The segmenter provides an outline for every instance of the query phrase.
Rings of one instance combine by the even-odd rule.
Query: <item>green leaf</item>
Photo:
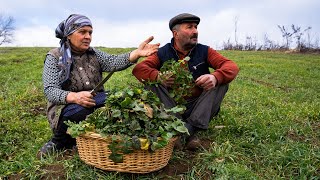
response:
[[[112,117],[117,118],[115,117],[120,117],[121,115],[121,111],[118,109],[113,109],[112,112]]]
[[[70,122],[72,121],[68,121],[67,120],[66,125],[69,126],[68,130],[67,130],[70,135],[74,138],[79,136],[79,135],[83,134],[88,131],[94,131],[94,126],[91,124],[85,121],[82,121],[78,123]]]
[[[133,96],[134,96],[134,91],[133,91],[130,89],[128,89],[127,92],[128,95]]]
[[[119,91],[115,93],[114,96],[116,99],[119,99],[123,97],[124,96],[124,92],[120,91]]]
[[[142,90],[138,88],[134,88],[133,92],[134,90],[134,94],[139,95],[142,93]]]
[[[149,93],[148,91],[143,91],[143,93],[141,95],[141,99],[145,101],[148,99]]]
[[[113,162],[118,163],[122,163],[123,161],[123,155],[121,154],[115,153],[111,153],[109,157]]]
[[[184,112],[186,108],[183,106],[176,106],[170,109],[166,109],[166,112],[179,113]]]
[[[143,107],[143,103],[141,108],[140,104],[136,103],[134,103],[134,107],[131,109],[134,111],[139,111],[146,112],[146,111]]]
[[[174,129],[181,133],[189,133],[187,128],[184,126],[178,126]]]
[[[122,112],[124,120],[125,119],[130,119],[130,113],[128,111],[124,111],[125,112]]]
[[[161,138],[165,139],[163,140],[168,140],[173,137],[172,133],[166,132],[162,134],[161,133]]]
[[[126,97],[120,104],[122,108],[125,108],[129,106],[129,104],[130,106],[133,101],[130,97]]]
[[[165,120],[170,119],[171,116],[165,112],[163,110],[159,115],[158,113],[158,118],[163,119]]]
[[[112,135],[111,138],[112,141],[117,141],[117,139],[118,139],[116,135]]]
[[[134,132],[135,131],[137,131],[141,129],[141,127],[137,120],[133,120],[135,121],[132,121],[129,128],[130,128],[130,130]]]
[[[153,142],[150,148],[151,148],[152,151],[156,151],[154,150],[159,149],[165,147],[161,144],[157,142]]]

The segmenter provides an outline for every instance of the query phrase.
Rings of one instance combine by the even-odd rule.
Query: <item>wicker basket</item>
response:
[[[126,154],[123,155],[123,163],[116,163],[109,159],[111,152],[108,148],[108,146],[112,139],[102,138],[100,134],[94,133],[87,133],[76,138],[80,159],[82,159],[85,163],[104,170],[121,172],[138,173],[147,173],[158,170],[166,166],[168,162],[171,157],[174,145],[177,138],[172,138],[169,142],[167,146],[156,150],[155,152],[150,152],[142,150],[136,150],[132,153]]]

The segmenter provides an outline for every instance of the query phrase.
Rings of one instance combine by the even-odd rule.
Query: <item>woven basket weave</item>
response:
[[[143,150],[136,150],[131,153],[123,155],[123,163],[116,163],[109,159],[111,152],[108,147],[108,146],[112,139],[102,138],[100,134],[94,133],[86,133],[86,134],[79,136],[76,138],[80,159],[82,159],[85,163],[104,170],[121,172],[138,173],[147,173],[159,170],[167,165],[171,157],[174,145],[177,138],[173,138],[169,141],[168,145],[162,148],[158,149],[154,152],[150,152]]]

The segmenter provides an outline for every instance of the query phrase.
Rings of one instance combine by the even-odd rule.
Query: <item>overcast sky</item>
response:
[[[244,43],[247,36],[257,40],[259,43],[263,43],[265,34],[272,40],[282,44],[282,38],[281,33],[277,25],[283,25],[289,28],[291,24],[302,27],[300,29],[305,29],[310,26],[312,28],[309,32],[311,40],[319,39],[320,29],[319,17],[320,17],[320,0],[266,0],[262,1],[252,0],[166,0],[155,1],[149,0],[116,0],[112,1],[86,0],[17,0],[0,0],[0,14],[7,16],[12,16],[15,20],[15,41],[9,46],[46,46],[55,47],[59,45],[59,39],[55,38],[54,32],[57,25],[71,14],[76,13],[85,15],[90,18],[93,24],[93,37],[92,46],[116,47],[137,47],[140,42],[152,35],[155,37],[154,42],[160,42],[163,46],[169,41],[172,35],[168,27],[169,20],[174,16],[180,13],[188,12],[199,16],[201,21],[198,27],[199,33],[199,43],[205,44],[217,49],[221,48],[223,43],[230,39],[231,43],[235,38],[235,22],[237,22],[237,32],[238,41]]]

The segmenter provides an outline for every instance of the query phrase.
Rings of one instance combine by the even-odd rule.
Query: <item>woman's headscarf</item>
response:
[[[63,71],[60,73],[64,73],[66,75],[64,81],[65,81],[69,78],[71,63],[72,65],[71,51],[69,42],[67,38],[67,37],[73,33],[78,29],[84,26],[92,26],[90,19],[83,15],[77,14],[72,14],[65,20],[61,22],[58,26],[55,31],[56,35],[57,38],[61,39],[60,42],[60,51],[62,55],[59,60],[59,65]]]

